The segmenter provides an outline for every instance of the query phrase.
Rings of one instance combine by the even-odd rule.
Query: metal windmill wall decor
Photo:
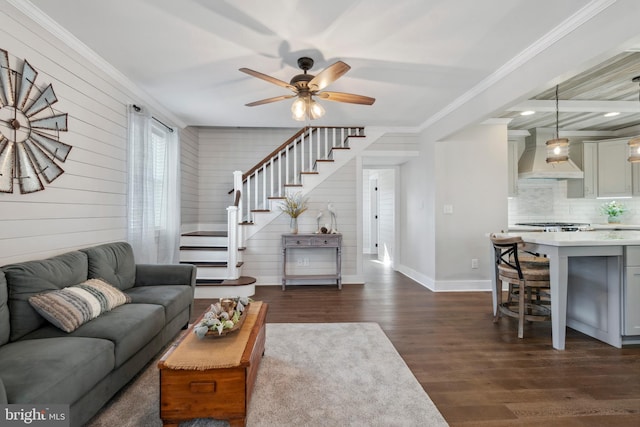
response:
[[[55,161],[65,162],[72,147],[60,141],[60,132],[67,131],[67,113],[56,113],[51,105],[58,101],[51,84],[41,90],[36,84],[37,72],[25,59],[19,71],[20,66],[10,67],[9,56],[6,50],[0,49],[0,193],[14,193],[14,182],[18,183],[21,195],[44,190],[43,180],[49,184],[65,172]]]

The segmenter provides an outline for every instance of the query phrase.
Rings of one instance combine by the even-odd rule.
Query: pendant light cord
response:
[[[556,139],[559,139],[559,108],[558,91],[559,85],[556,85],[555,93],[556,103]]]

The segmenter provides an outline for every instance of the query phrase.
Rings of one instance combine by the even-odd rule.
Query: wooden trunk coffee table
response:
[[[247,412],[259,365],[264,352],[265,340],[265,320],[268,307],[266,303],[252,302],[248,308],[247,317],[242,327],[237,331],[223,337],[209,337],[199,340],[193,332],[193,324],[174,345],[164,354],[158,364],[160,375],[160,416],[164,426],[177,426],[182,421],[197,418],[210,418],[228,420],[231,427],[245,426]]]

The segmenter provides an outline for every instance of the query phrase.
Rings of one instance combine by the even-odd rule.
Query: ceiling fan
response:
[[[306,72],[314,66],[313,58],[302,57],[297,60],[298,67],[305,73],[295,75],[289,83],[262,73],[246,68],[240,68],[239,71],[293,91],[293,95],[283,95],[252,102],[245,105],[251,107],[279,101],[297,97],[291,108],[294,119],[301,121],[307,118],[316,119],[324,115],[324,108],[312,98],[315,97],[330,101],[367,105],[371,105],[375,102],[375,98],[354,94],[339,92],[323,91],[323,89],[346,73],[351,67],[342,61],[338,61],[328,67],[315,76]]]

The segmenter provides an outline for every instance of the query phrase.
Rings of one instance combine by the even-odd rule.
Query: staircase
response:
[[[249,297],[255,293],[255,278],[247,276],[229,277],[229,271],[234,271],[241,268],[243,263],[240,256],[234,269],[228,269],[229,254],[228,235],[227,231],[196,231],[182,234],[180,244],[180,262],[196,265],[197,270],[195,298],[216,298],[242,296]],[[244,251],[244,247],[240,247],[236,249],[240,253]]]
[[[227,208],[227,231],[201,231],[186,233],[181,236],[181,262],[195,264],[197,268],[196,298],[218,298],[228,296],[250,296],[254,294],[256,278],[241,275],[244,242],[282,213],[273,207],[273,203],[279,203],[289,191],[307,193],[317,186],[334,172],[345,164],[381,135],[364,137],[364,127],[304,127],[293,136],[247,172],[234,171],[234,189],[229,192],[236,195],[234,205]]]

